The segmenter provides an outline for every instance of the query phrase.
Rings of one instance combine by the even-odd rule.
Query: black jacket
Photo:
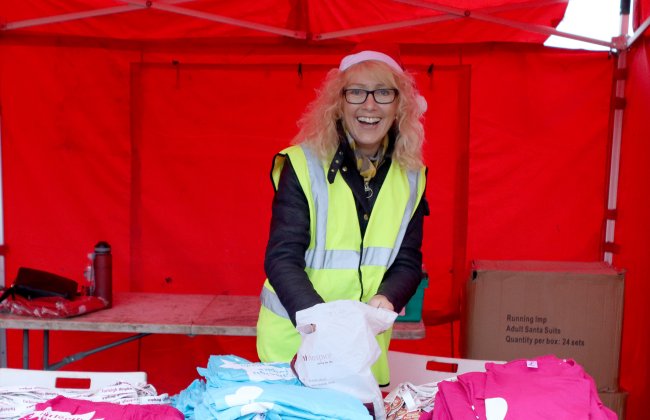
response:
[[[289,159],[287,159],[282,170],[277,190],[273,200],[271,228],[265,256],[265,269],[267,276],[277,295],[295,326],[295,312],[308,308],[324,301],[314,289],[305,272],[305,253],[310,241],[310,220],[308,202]],[[423,196],[408,226],[397,257],[384,276],[377,293],[386,296],[397,312],[401,311],[416,290],[422,278],[422,256],[421,249],[423,229],[423,217],[428,214],[428,206]],[[328,170],[328,180],[331,184],[337,175],[342,177],[354,193],[361,232],[364,235],[373,205],[391,164],[390,154],[394,136],[390,135],[391,140],[386,158],[369,184],[373,192],[372,197],[366,198],[363,180],[357,169],[353,152],[344,136]]]

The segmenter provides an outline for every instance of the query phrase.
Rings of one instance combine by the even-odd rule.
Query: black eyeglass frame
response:
[[[369,95],[372,94],[374,101],[378,104],[389,104],[393,103],[399,94],[399,90],[395,88],[382,88],[373,90],[369,90],[358,88],[350,88],[348,89],[343,89],[342,94],[346,101],[350,104],[359,105],[365,103],[367,100]],[[365,96],[362,102],[351,102],[348,98],[347,91],[360,91],[365,92]],[[375,93],[381,91],[391,91],[395,94],[393,98],[390,102],[383,102],[379,101],[375,95]]]

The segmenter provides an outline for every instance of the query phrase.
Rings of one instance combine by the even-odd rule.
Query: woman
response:
[[[421,118],[427,104],[417,92],[413,78],[398,64],[396,51],[385,52],[374,49],[366,49],[344,57],[338,69],[330,70],[317,97],[310,105],[300,122],[301,129],[290,147],[274,157],[272,176],[276,192],[273,203],[271,228],[265,259],[266,280],[262,293],[262,303],[257,326],[257,353],[263,362],[289,362],[300,346],[300,336],[295,328],[295,312],[320,303],[342,299],[359,300],[373,306],[399,312],[415,292],[422,277],[422,259],[421,250],[423,217],[429,211],[424,197],[425,171],[422,160],[423,130]],[[387,352],[391,330],[377,336],[383,354],[372,368],[380,386],[389,383]]]

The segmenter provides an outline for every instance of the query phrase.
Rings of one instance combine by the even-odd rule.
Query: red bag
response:
[[[91,296],[79,296],[71,300],[66,299],[59,297],[47,297],[31,299],[27,299],[19,295],[15,296],[0,303],[0,311],[7,312],[17,315],[30,316],[41,318],[64,318],[76,316],[92,312],[103,309],[107,306],[107,302],[97,297]]]

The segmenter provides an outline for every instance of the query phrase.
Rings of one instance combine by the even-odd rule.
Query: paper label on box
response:
[[[537,361],[533,360],[527,360],[526,363],[527,367],[530,368],[538,368],[538,366]]]

